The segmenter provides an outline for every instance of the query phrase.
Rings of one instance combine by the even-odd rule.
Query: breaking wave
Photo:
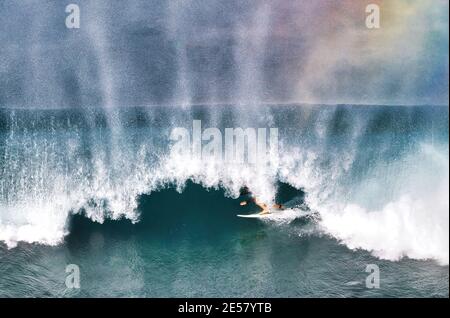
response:
[[[234,122],[234,116],[225,116],[226,111],[216,112],[214,116],[202,112],[188,115],[178,112],[165,122],[156,111],[139,115],[116,114],[124,124],[119,133],[113,134],[100,113],[84,117],[85,113],[66,116],[57,111],[51,113],[4,111],[2,117],[0,152],[0,240],[11,248],[22,242],[55,245],[62,243],[68,233],[71,215],[81,213],[93,221],[102,223],[107,218],[115,220],[125,218],[138,223],[142,212],[139,208],[139,196],[172,187],[182,192],[187,182],[193,182],[207,189],[223,189],[227,197],[238,198],[242,187],[247,186],[261,200],[275,203],[280,181],[306,193],[301,205],[296,204],[283,213],[269,219],[268,224],[284,224],[307,215],[307,210],[317,214],[315,234],[332,236],[351,249],[362,249],[370,251],[377,257],[395,261],[405,257],[417,259],[433,259],[446,266],[449,258],[449,195],[448,128],[441,130],[439,136],[431,136],[423,130],[429,121],[417,122],[418,118],[423,118],[423,111],[377,109],[369,114],[350,108],[333,107],[303,110],[286,107],[275,112],[268,108],[265,115],[257,119],[255,125],[280,126],[280,142],[278,155],[261,164],[238,165],[215,159],[199,160],[172,152],[167,140],[172,129],[177,125],[188,127],[194,116],[204,117],[206,124],[227,127],[232,123],[246,126],[241,122]],[[443,124],[448,123],[448,111],[446,107],[437,112]],[[407,122],[399,128],[398,118]],[[144,123],[135,118],[146,118]]]

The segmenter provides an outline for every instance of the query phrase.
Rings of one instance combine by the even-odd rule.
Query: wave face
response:
[[[143,215],[138,198],[144,194],[150,195],[168,187],[174,187],[181,193],[189,181],[209,189],[222,189],[227,197],[237,199],[242,186],[248,186],[262,201],[275,202],[278,195],[280,182],[300,191],[302,204],[293,204],[285,217],[270,220],[270,224],[286,223],[303,216],[307,209],[317,214],[314,235],[329,235],[352,249],[363,249],[382,259],[398,260],[404,257],[435,260],[443,265],[448,264],[449,232],[448,107],[322,106],[290,105],[258,106],[258,113],[232,105],[196,106],[189,109],[173,107],[127,108],[104,111],[100,109],[66,110],[23,110],[3,109],[0,113],[0,239],[10,248],[22,242],[58,245],[69,232],[71,216],[78,213],[98,223],[125,218],[137,223]],[[192,128],[193,119],[201,120],[203,128],[214,127],[223,130],[228,127],[275,127],[279,129],[278,155],[271,156],[267,164],[235,164],[213,157],[199,160],[174,152],[169,137],[175,127]]]

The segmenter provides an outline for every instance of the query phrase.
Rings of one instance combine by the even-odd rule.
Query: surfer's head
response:
[[[247,186],[243,186],[240,190],[240,195],[247,195],[251,194],[251,192]]]

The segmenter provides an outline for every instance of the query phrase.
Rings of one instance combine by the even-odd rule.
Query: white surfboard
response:
[[[239,217],[246,218],[263,218],[267,217],[271,215],[271,213],[266,214],[262,214],[256,213],[254,214],[250,214],[244,215],[240,214],[236,215]]]

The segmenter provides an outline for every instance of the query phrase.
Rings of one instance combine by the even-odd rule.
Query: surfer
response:
[[[271,213],[267,204],[258,200],[256,197],[252,197],[251,200],[252,201],[259,207],[263,210],[262,211],[258,213],[261,215],[269,214]],[[241,194],[250,195],[251,195],[251,193],[247,187],[244,187],[242,191],[241,189]],[[274,209],[281,210],[284,208],[282,204],[275,204],[271,207]],[[248,200],[246,200],[239,203],[241,204],[239,205],[244,206],[248,204]]]

